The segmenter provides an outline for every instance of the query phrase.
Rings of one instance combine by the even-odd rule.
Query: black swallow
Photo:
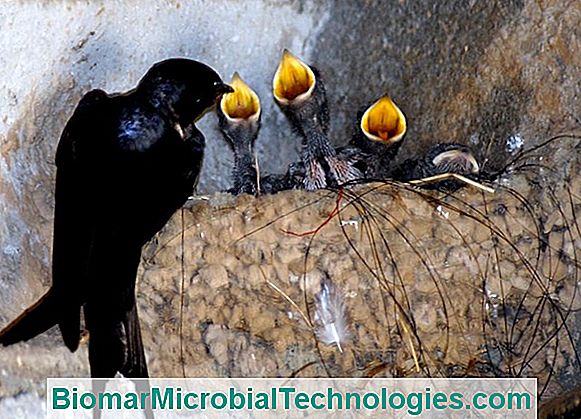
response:
[[[0,344],[7,345],[28,340],[58,323],[65,344],[72,352],[78,348],[80,337],[80,312],[83,307],[86,328],[89,333],[89,359],[92,377],[113,377],[118,371],[127,377],[148,377],[148,372],[142,342],[135,298],[136,273],[140,260],[142,246],[160,230],[176,210],[181,207],[193,191],[201,167],[205,143],[204,137],[194,124],[215,102],[223,93],[232,91],[209,66],[189,59],[169,59],[154,65],[141,80],[135,89],[121,94],[108,94],[100,90],[92,90],[82,98],[64,129],[56,153],[56,178],[52,286],[43,297],[0,332]]]
[[[396,104],[387,96],[383,96],[360,112],[359,111],[354,134],[346,150],[353,148],[360,150],[361,156],[356,157],[356,165],[363,172],[366,179],[373,180],[385,179],[393,168],[392,162],[402,143],[407,129],[406,117]]]
[[[323,82],[317,69],[303,62],[287,50],[284,50],[283,55],[273,80],[273,92],[275,100],[288,118],[293,128],[302,138],[302,145],[301,158],[305,173],[303,184],[305,189],[310,190],[339,185],[362,177],[361,172],[348,161],[341,159],[327,137],[329,125],[329,115],[325,89]]]
[[[480,167],[477,160],[469,148],[465,145],[453,143],[440,143],[431,147],[424,156],[416,160],[406,160],[400,167],[394,177],[404,181],[424,179],[448,173],[453,173],[465,176],[474,179],[480,174]],[[456,190],[465,185],[463,182],[453,179],[446,179],[438,181],[425,183],[420,185],[425,188],[452,191]]]
[[[299,186],[302,179],[296,164],[291,166],[286,174],[271,174],[259,175],[256,167],[254,147],[260,129],[261,107],[260,100],[257,94],[235,73],[230,84],[235,91],[223,96],[217,109],[220,130],[234,153],[234,166],[232,176],[234,185],[230,192],[237,195],[243,193],[256,195],[260,193],[274,193]]]

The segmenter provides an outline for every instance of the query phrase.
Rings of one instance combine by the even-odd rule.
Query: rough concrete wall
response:
[[[60,132],[82,93],[93,87],[117,92],[132,87],[151,64],[169,56],[186,56],[201,59],[216,68],[226,79],[236,70],[257,90],[264,104],[263,127],[257,148],[263,169],[277,172],[296,155],[299,142],[289,132],[287,123],[271,102],[270,83],[282,48],[286,46],[318,67],[325,78],[332,112],[333,141],[344,143],[350,138],[355,111],[363,104],[387,91],[408,116],[409,132],[398,159],[423,151],[434,141],[448,140],[469,143],[489,168],[499,167],[511,156],[506,144],[522,138],[525,148],[531,148],[557,133],[579,133],[581,61],[581,3],[562,0],[472,2],[372,1],[335,2],[202,0],[183,2],[167,1],[129,2],[7,1],[0,6],[0,110],[0,324],[4,324],[45,290],[50,281],[49,272],[54,175],[53,156]],[[228,348],[208,354],[213,342],[223,346],[227,335],[245,348],[253,347],[257,340],[277,343],[282,330],[297,334],[297,352],[312,355],[313,335],[296,320],[284,323],[285,302],[276,300],[256,322],[276,320],[285,326],[277,332],[257,333],[252,325],[245,329],[227,319],[230,307],[214,309],[214,326],[200,325],[197,312],[185,312],[193,324],[186,337],[194,342],[187,350],[187,374],[261,373],[250,365],[231,370],[233,353]],[[0,363],[5,395],[38,388],[47,375],[87,375],[86,353],[68,354],[54,331],[28,344],[1,351],[4,364]],[[146,329],[158,324],[172,339],[172,357],[165,359],[156,356],[160,343],[146,333],[152,366],[159,375],[180,373],[175,352],[176,297],[181,273],[179,244],[174,241],[161,264],[168,270],[156,277],[145,263],[141,299],[147,319]],[[188,235],[187,268],[193,285],[185,299],[199,299],[207,280],[224,293],[222,299],[237,295],[249,305],[255,296],[273,298],[277,295],[257,281],[256,261],[238,253],[234,265],[240,276],[253,281],[243,291],[212,283],[203,272],[213,273],[212,278],[235,280],[230,267],[202,269],[216,256],[207,250],[209,237]],[[227,224],[240,232],[250,226],[235,217],[250,210],[254,224],[311,198],[311,194],[290,194],[255,201],[246,197],[221,209],[211,206],[185,213],[188,221],[198,225],[197,216],[210,217],[211,222],[193,228],[208,235]],[[216,130],[216,119],[210,115],[200,124],[209,142],[200,188],[204,193],[220,190],[229,184],[230,154]],[[538,153],[531,163],[546,166],[537,172],[554,186],[577,179],[566,163],[578,152],[572,139],[563,139]],[[556,212],[543,205],[542,188],[530,187],[527,180],[509,184],[531,201],[544,224]],[[293,220],[288,227],[301,232],[317,224],[332,205],[333,198],[308,217]],[[267,239],[273,247],[282,246],[292,255],[304,255],[305,247],[274,230]],[[277,353],[263,374],[286,374],[301,363],[284,362]],[[290,261],[282,257],[264,271],[282,282]],[[147,310],[173,295],[162,319]],[[421,235],[436,218],[433,214],[409,228]],[[452,238],[440,238],[443,253],[459,248]],[[344,359],[331,364],[339,374],[348,366],[361,365]],[[158,240],[162,243],[169,231],[178,234],[181,224],[175,219]],[[335,247],[325,248],[334,264],[338,262]],[[448,364],[464,365],[470,362],[460,356]],[[401,242],[394,253],[403,254],[410,248]],[[354,291],[347,277],[346,290]]]
[[[555,134],[579,130],[581,47],[579,25],[581,18],[581,3],[555,0],[531,1],[521,0],[428,2],[420,0],[393,2],[369,1],[338,2],[332,14],[331,24],[325,26],[314,49],[313,60],[324,68],[333,109],[333,132],[337,141],[345,141],[345,131],[350,132],[355,110],[384,91],[390,94],[409,119],[408,134],[399,156],[404,158],[422,151],[435,142],[446,141],[466,143],[476,150],[481,161],[488,160],[488,167],[500,167],[507,157],[506,144],[510,138],[516,136],[522,139],[525,146],[530,147]]]

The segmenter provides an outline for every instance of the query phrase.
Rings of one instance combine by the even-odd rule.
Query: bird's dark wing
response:
[[[85,134],[95,132],[94,127],[99,124],[94,115],[101,115],[100,108],[108,99],[107,93],[99,90],[95,90],[86,94],[79,103],[63,132],[57,150],[57,175],[55,197],[55,220],[53,250],[53,287],[38,301],[0,332],[0,343],[6,345],[30,339],[58,323],[67,346],[73,351],[78,347],[80,329],[79,324],[80,307],[82,303],[82,280],[86,273],[93,230],[87,220],[86,208],[89,200],[91,185],[86,178],[87,172],[83,168],[82,155],[79,150],[85,148],[83,143],[94,139],[89,135]]]
[[[147,369],[140,331],[135,296],[136,275],[140,259],[142,245],[153,237],[164,225],[176,210],[182,206],[192,192],[200,170],[203,155],[204,139],[201,133],[193,126],[186,130],[185,139],[180,135],[181,129],[177,129],[153,109],[141,104],[127,103],[120,107],[121,111],[117,118],[117,132],[109,137],[112,141],[101,159],[102,166],[93,193],[97,201],[92,205],[99,210],[93,216],[94,235],[91,240],[91,247],[86,295],[85,318],[90,335],[89,346],[89,356],[92,377],[111,377],[118,371],[129,377],[148,377]]]
[[[176,135],[174,130],[168,130],[163,141],[151,150],[151,160],[146,160],[148,168],[142,170],[148,175],[142,178],[137,197],[141,210],[137,211],[133,221],[139,223],[138,231],[142,236],[142,245],[150,240],[167,222],[177,209],[183,206],[188,197],[192,195],[194,188],[197,183],[202,164],[205,145],[204,135],[192,124],[183,130],[183,137]]]
[[[96,225],[94,221],[98,215],[92,197],[97,191],[96,161],[99,157],[99,143],[107,133],[104,129],[107,117],[106,110],[109,99],[104,91],[94,90],[84,95],[65,128],[58,145],[56,156],[57,173],[56,178],[54,227],[53,240],[53,290],[61,304],[58,322],[65,344],[72,352],[78,347],[80,328],[80,307],[84,303],[91,253],[94,247]]]

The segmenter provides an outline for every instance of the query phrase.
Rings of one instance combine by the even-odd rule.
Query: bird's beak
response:
[[[405,133],[407,128],[405,116],[402,112],[388,96],[383,96],[367,109],[361,118],[360,127],[366,137],[371,140],[387,144],[392,144],[401,140]]]
[[[231,83],[232,91],[225,94],[220,101],[220,109],[227,119],[232,120],[250,120],[255,121],[259,118],[261,111],[260,101],[258,96],[241,78],[238,73],[234,73]]]
[[[231,87],[231,86],[225,83],[221,82],[216,82],[214,85],[214,89],[216,97],[219,98],[224,94],[231,93],[235,90]]]
[[[316,83],[316,79],[314,74],[310,67],[299,59],[286,49],[285,49],[273,80],[273,93],[276,100],[280,103],[287,104],[292,101],[299,102],[307,98],[311,95]]]
[[[234,89],[229,85],[220,81],[214,83],[212,87],[214,92],[214,101],[210,102],[209,106],[202,111],[195,119],[195,123],[197,122],[208,112],[215,109],[216,104],[220,101],[223,95],[234,91]]]
[[[475,157],[469,152],[461,150],[448,150],[437,155],[431,162],[436,166],[442,166],[454,168],[453,172],[461,172],[460,174],[474,173],[473,174],[479,173],[479,165]]]

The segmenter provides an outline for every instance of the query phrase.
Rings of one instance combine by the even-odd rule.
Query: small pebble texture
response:
[[[448,197],[395,184],[357,187],[338,196],[336,192],[289,192],[259,198],[214,194],[229,187],[232,158],[211,113],[199,123],[209,143],[197,196],[144,249],[139,275],[138,299],[150,372],[156,376],[443,376],[536,376],[547,399],[580,384],[581,324],[578,250],[581,238],[576,216],[581,200],[578,139],[581,134],[581,2],[562,0],[520,0],[424,2],[419,0],[327,2],[292,0],[217,0],[132,2],[33,2],[14,0],[0,4],[0,110],[0,327],[9,322],[49,287],[54,199],[54,152],[62,129],[82,94],[94,87],[112,92],[130,89],[154,62],[173,56],[186,56],[207,62],[228,80],[235,70],[258,92],[264,110],[257,148],[261,171],[281,173],[296,156],[301,144],[272,100],[271,83],[282,49],[286,47],[319,69],[327,87],[331,113],[331,138],[338,145],[349,141],[359,107],[387,92],[408,117],[408,133],[395,163],[421,153],[437,141],[469,144],[486,171],[499,170],[525,150],[531,150],[557,135],[568,134],[529,154],[493,185],[495,195],[468,188]],[[46,376],[88,376],[86,345],[71,355],[55,329],[26,343],[0,349],[0,417],[42,417]],[[349,321],[342,352],[315,339],[313,302],[323,277],[329,278],[343,297]],[[315,234],[305,234],[325,223],[336,207],[341,211]]]

